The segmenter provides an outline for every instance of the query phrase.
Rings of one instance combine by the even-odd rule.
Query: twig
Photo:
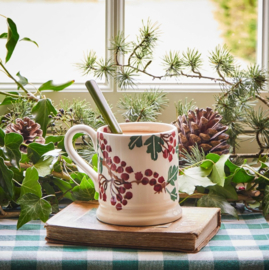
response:
[[[239,157],[242,158],[259,158],[259,156],[269,156],[269,153],[260,153],[262,154],[257,153],[257,154],[248,153],[246,154],[231,154],[230,157],[233,158]]]
[[[6,218],[17,217],[20,215],[20,212],[18,211],[7,212],[3,210],[3,209],[0,204],[0,219]]]
[[[258,210],[256,210],[252,208],[247,205],[246,201],[243,201],[244,204],[247,209],[253,211],[251,212],[261,213],[264,211]]]
[[[8,93],[9,92],[0,91],[0,95],[1,94],[11,97],[18,98],[28,98],[26,97],[17,95]]]
[[[37,98],[31,93],[26,89],[25,89],[23,85],[14,78],[5,67],[2,62],[1,60],[0,63],[0,64],[5,71],[8,77],[10,77],[18,86],[20,88],[27,94],[28,98],[32,99],[36,101],[38,101],[38,98]]]
[[[254,96],[262,102],[269,107],[269,102],[267,102],[267,100],[263,98],[263,97],[258,94],[254,94],[256,95]]]
[[[53,171],[51,174],[56,177],[61,178],[65,180],[70,180],[70,176],[67,174],[63,172],[60,173]],[[34,165],[23,163],[18,164],[21,166],[19,167],[26,169],[31,167]],[[4,161],[5,165],[9,167],[13,167],[13,165],[8,161]]]

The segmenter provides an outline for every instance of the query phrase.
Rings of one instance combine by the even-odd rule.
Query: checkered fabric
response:
[[[245,269],[256,270],[265,269],[269,269],[269,226],[265,219],[259,214],[245,214],[240,216],[239,220],[229,216],[223,216],[221,228],[217,235],[199,253],[193,254],[187,254],[176,252],[170,252],[109,248],[85,247],[47,244],[45,240],[46,231],[42,222],[38,221],[29,222],[20,229],[16,231],[16,219],[8,219],[0,220],[0,270],[14,269],[25,270],[37,269],[42,270],[65,269],[76,269],[80,270],[89,269],[97,270],[114,269],[125,269],[129,270],[136,269],[156,270],[161,269],[197,269],[201,270],[220,269],[228,270]]]

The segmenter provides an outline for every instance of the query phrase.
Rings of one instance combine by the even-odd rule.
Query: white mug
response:
[[[179,205],[178,186],[178,135],[177,128],[173,125],[161,123],[149,122],[136,122],[134,123],[125,123],[119,124],[124,134],[116,134],[110,133],[107,126],[101,127],[96,131],[90,127],[85,125],[76,125],[69,129],[65,137],[65,147],[68,154],[71,158],[84,172],[88,174],[93,181],[97,192],[99,192],[99,206],[96,214],[98,219],[103,222],[116,225],[135,226],[144,226],[160,224],[171,222],[179,219],[182,215],[182,211]],[[98,154],[98,173],[85,162],[77,153],[73,147],[72,143],[72,139],[75,134],[81,132],[86,133],[91,137],[95,149]]]

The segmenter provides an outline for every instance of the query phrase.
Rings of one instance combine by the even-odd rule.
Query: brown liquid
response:
[[[130,131],[126,130],[128,131],[123,131],[123,134],[128,135],[140,135],[149,134],[156,133],[160,133],[160,131],[147,131],[143,130],[141,131],[136,130],[138,131],[134,130]]]

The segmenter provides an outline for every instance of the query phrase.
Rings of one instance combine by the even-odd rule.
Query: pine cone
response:
[[[197,143],[197,144],[201,150],[202,148],[205,154],[211,153],[215,153],[220,155],[229,153],[230,145],[226,144],[229,137],[229,134],[224,133],[228,128],[228,126],[223,126],[220,122],[222,118],[217,112],[215,112],[210,108],[202,109],[196,108],[195,112],[190,110],[189,109],[188,116],[185,115],[179,116],[177,120],[172,123],[177,127],[179,135],[179,151],[181,152],[184,148],[185,150],[190,153],[192,147]],[[178,156],[183,157],[181,153]]]
[[[40,129],[40,125],[34,121],[27,117],[26,117],[22,119],[16,119],[16,124],[12,123],[6,126],[6,133],[17,133],[23,136],[24,142],[24,144],[29,144],[33,142],[44,144],[46,140],[42,137],[43,133],[42,129]],[[20,149],[21,151],[26,153],[28,148],[22,145],[21,145]]]

